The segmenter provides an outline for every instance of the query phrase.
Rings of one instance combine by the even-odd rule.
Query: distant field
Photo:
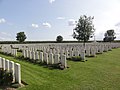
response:
[[[24,87],[23,88],[19,88],[19,90],[120,90],[120,48],[118,49],[113,49],[112,51],[106,52],[105,52],[102,54],[97,55],[97,57],[91,57],[86,59],[89,61],[84,62],[80,62],[68,61],[68,65],[70,68],[64,70],[60,70],[56,69],[50,70],[50,69],[43,66],[38,65],[30,63],[25,61],[19,60],[9,56],[7,56],[0,54],[1,57],[4,57],[15,62],[17,62],[21,64],[22,76],[22,80],[28,84]]]

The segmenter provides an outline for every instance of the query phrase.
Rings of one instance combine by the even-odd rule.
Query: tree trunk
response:
[[[84,39],[83,44],[85,50],[85,45],[86,41]]]

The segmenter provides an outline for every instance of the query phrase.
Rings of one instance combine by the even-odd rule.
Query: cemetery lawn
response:
[[[14,58],[10,56],[7,56],[0,54],[0,56],[21,64],[21,68],[22,72],[21,71],[22,76],[22,80],[28,84],[28,85],[18,89],[19,90],[120,90],[120,48],[118,49],[114,49],[111,51],[105,52],[102,54],[100,54],[95,57],[90,57],[86,59],[89,61],[83,62],[68,61],[68,64],[70,68],[63,70],[56,69],[52,69],[52,70],[43,66],[37,65],[39,64],[34,64],[27,62],[23,60],[19,60]]]

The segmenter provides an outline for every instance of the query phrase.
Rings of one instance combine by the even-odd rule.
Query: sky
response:
[[[75,26],[75,22],[76,20],[77,22],[81,15],[94,16],[93,25],[94,23],[95,29],[95,39],[98,40],[103,40],[105,32],[110,29],[114,29],[116,34],[116,39],[120,39],[120,0],[0,0],[0,41],[9,41],[16,40],[16,34],[19,32],[25,32],[28,41],[55,41],[57,36],[59,35],[63,36],[64,41],[65,40],[75,40],[71,35],[73,34],[73,30]],[[93,39],[94,38],[90,39],[93,40]]]

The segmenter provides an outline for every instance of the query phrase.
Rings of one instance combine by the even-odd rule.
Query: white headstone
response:
[[[92,47],[91,48],[91,56],[96,56],[96,54],[94,46]]]
[[[61,58],[61,65],[65,67],[66,69],[67,65],[66,55],[62,55]]]
[[[86,50],[86,56],[90,56],[90,49],[89,46]]]
[[[44,59],[43,59],[45,63],[46,61],[47,65],[49,63],[48,60],[48,54],[46,53],[44,53]]]
[[[5,58],[2,58],[2,67],[5,71],[6,68],[5,67]]]
[[[60,60],[59,57],[61,56],[59,54],[55,54],[54,64],[58,64]]]
[[[85,60],[85,51],[84,49],[81,53],[81,59],[84,60]]]
[[[54,63],[53,54],[51,52],[49,55],[49,64],[53,64]]]
[[[19,83],[20,85],[21,83],[21,71],[20,64],[16,63],[15,63],[15,82]]]
[[[70,53],[70,57],[73,57],[73,51],[71,49]]]
[[[5,60],[5,69],[9,71],[9,60]]]
[[[43,52],[40,52],[40,53],[39,57],[40,55],[39,59],[40,57],[40,62],[43,62]]]
[[[77,51],[75,51],[75,56],[79,56],[79,52]]]
[[[35,53],[35,57],[37,61],[39,58],[39,54],[37,50]]]
[[[12,71],[13,78],[13,82],[15,78],[14,71],[14,62],[13,61],[9,61],[9,69],[11,73]]]
[[[2,58],[0,56],[0,68],[2,68]]]

